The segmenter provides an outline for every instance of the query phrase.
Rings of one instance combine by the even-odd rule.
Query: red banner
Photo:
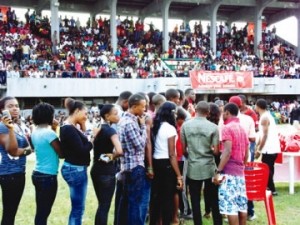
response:
[[[228,71],[223,72],[211,71],[191,71],[189,72],[191,81],[191,85],[193,89],[249,89],[253,88],[253,72],[249,71],[243,72],[236,72],[232,71],[228,72]]]
[[[6,6],[2,6],[0,5],[1,12],[3,17],[3,21],[7,21],[7,17],[6,14],[8,10],[8,7]]]

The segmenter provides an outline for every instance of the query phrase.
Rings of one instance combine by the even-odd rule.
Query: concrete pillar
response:
[[[96,15],[95,13],[90,13],[90,17],[89,18],[90,22],[90,26],[93,27],[93,23],[95,23],[95,19]]]
[[[262,39],[262,15],[263,9],[262,7],[260,8],[257,7],[255,11],[255,24],[254,41],[254,53],[257,54],[257,49],[259,44]]]
[[[115,52],[117,49],[117,31],[116,24],[117,8],[117,0],[112,0],[111,3],[110,7],[111,11],[110,18],[110,23],[111,39],[111,44],[113,52]]]
[[[297,42],[297,48],[296,53],[299,58],[300,56],[300,10],[298,10],[299,12],[296,17],[297,19],[297,25],[298,31],[297,35],[298,33]]]
[[[210,46],[214,54],[216,54],[216,47],[217,31],[217,26],[216,28],[217,22],[217,13],[219,6],[219,4],[215,5],[210,6],[212,7],[210,21]]]
[[[50,4],[51,16],[51,39],[53,43],[55,39],[56,38],[58,44],[59,42],[60,44],[60,38],[59,19],[59,4],[58,0],[51,0]],[[55,38],[53,35],[55,30],[56,32],[56,36]]]
[[[168,25],[169,13],[169,9],[171,2],[171,0],[164,0],[163,2],[162,9],[163,27],[163,52],[168,51],[169,47],[169,32]]]

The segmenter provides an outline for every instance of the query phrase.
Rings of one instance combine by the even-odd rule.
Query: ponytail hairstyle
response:
[[[153,122],[153,127],[152,131],[155,139],[161,126],[162,122],[166,122],[176,128],[176,117],[175,119],[176,110],[177,106],[173,102],[167,101],[168,102],[164,102],[160,107],[157,112]]]
[[[108,114],[111,113],[112,110],[115,106],[112,104],[99,104],[98,106],[100,113],[101,118],[105,121],[106,118],[104,117]]]
[[[68,111],[69,115],[73,115],[76,110],[78,109],[79,110],[83,110],[81,109],[85,108],[85,104],[81,101],[75,100],[71,98],[66,102],[66,107]]]

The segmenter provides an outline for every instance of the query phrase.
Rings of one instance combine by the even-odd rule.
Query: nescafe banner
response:
[[[198,71],[194,70],[196,71],[191,71],[189,72],[191,83],[192,88],[195,89],[252,89],[253,87],[253,72],[249,71],[238,72],[230,71],[231,72],[226,71],[222,72],[212,71]]]

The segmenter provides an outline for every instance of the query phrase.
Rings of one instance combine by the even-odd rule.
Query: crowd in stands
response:
[[[5,75],[3,71],[7,71],[7,77],[47,77],[52,78],[56,77],[117,78],[132,78],[165,77],[171,76],[171,72],[162,60],[171,59],[178,60],[178,65],[174,68],[176,76],[188,76],[188,71],[193,69],[202,70],[225,71],[253,71],[255,77],[299,78],[299,58],[295,54],[295,50],[288,45],[277,40],[275,27],[271,30],[263,30],[262,42],[258,45],[258,51],[254,53],[254,37],[248,34],[247,23],[244,28],[239,29],[233,24],[231,29],[227,23],[219,25],[217,31],[217,51],[213,53],[210,47],[210,24],[205,30],[200,22],[195,23],[193,29],[187,24],[176,25],[173,31],[169,33],[170,38],[168,51],[162,52],[162,32],[156,29],[151,22],[148,32],[144,30],[144,24],[139,18],[135,23],[132,17],[121,20],[119,15],[116,20],[118,41],[118,47],[116,51],[112,52],[110,30],[110,20],[100,16],[88,21],[86,25],[81,25],[79,19],[60,17],[59,43],[56,37],[56,31],[51,38],[51,28],[48,16],[42,16],[29,9],[25,15],[26,22],[18,19],[21,15],[16,16],[15,11],[8,8],[7,15],[7,21],[0,21],[0,76],[1,84],[5,83]],[[184,62],[187,59],[195,59],[190,63]]]

